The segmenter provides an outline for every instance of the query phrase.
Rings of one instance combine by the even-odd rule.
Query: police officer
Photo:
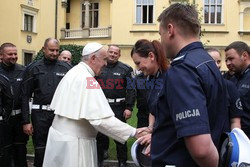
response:
[[[11,43],[5,43],[1,45],[1,51],[3,58],[3,60],[0,66],[0,73],[2,73],[6,76],[7,76],[10,81],[10,83],[13,88],[14,100],[14,104],[10,119],[11,133],[13,141],[13,158],[15,167],[27,167],[27,162],[26,157],[27,151],[26,146],[29,136],[23,132],[22,125],[21,104],[21,83],[23,78],[24,68],[25,67],[16,63],[18,58],[17,53],[17,49],[15,45]]]
[[[43,48],[44,58],[33,63],[26,67],[22,87],[22,91],[23,93],[22,98],[23,106],[22,104],[23,122],[23,129],[26,134],[32,135],[35,152],[34,166],[38,167],[42,167],[45,149],[46,144],[47,140],[48,131],[54,117],[54,112],[50,108],[50,104],[54,93],[57,86],[63,77],[71,67],[69,64],[58,60],[57,59],[59,55],[59,42],[55,39],[49,38],[45,40]],[[33,93],[33,100],[31,117],[32,125],[29,119],[29,100],[32,96]]]
[[[120,48],[116,45],[110,45],[108,49],[108,55],[107,66],[103,70],[100,76],[97,80],[101,86],[108,101],[116,117],[120,120],[124,122],[131,117],[132,111],[135,101],[135,89],[127,89],[127,80],[132,79],[132,75],[133,69],[129,66],[117,60],[121,57]],[[116,145],[117,153],[117,158],[119,162],[119,166],[122,167],[126,166],[127,156],[127,144],[122,144],[115,141]],[[99,148],[101,144],[99,144],[98,151],[103,151],[103,148]],[[97,136],[97,142],[99,140]],[[99,162],[101,161],[99,158]]]
[[[13,91],[11,86],[10,81],[6,76],[1,73],[0,74],[0,167],[11,167],[12,141],[11,132],[10,127],[8,122],[12,111],[13,105]]]
[[[243,114],[242,106],[238,90],[237,89],[237,88],[233,82],[224,78],[225,83],[226,85],[227,93],[227,97],[224,98],[228,99],[228,109],[229,113],[228,122],[229,122],[228,126],[225,127],[225,131],[228,132],[233,129],[236,128],[241,128],[241,118],[240,118]],[[219,51],[215,48],[207,48],[205,49],[209,54],[215,61],[215,63],[220,70],[221,66],[221,55]]]
[[[226,96],[225,84],[221,74],[213,60],[204,49],[202,44],[199,40],[200,30],[200,25],[197,12],[194,6],[186,4],[174,3],[164,10],[158,18],[160,25],[159,29],[161,37],[161,42],[165,50],[167,57],[172,60],[171,65],[165,77],[165,81],[163,89],[157,94],[154,106],[157,110],[155,116],[155,125],[152,136],[151,150],[152,166],[164,166],[168,165],[179,166],[218,166],[219,158],[218,151],[220,138],[225,126],[228,122],[224,117],[227,113],[227,107],[226,100],[223,100]]]
[[[242,104],[243,111],[243,115],[241,118],[241,127],[248,137],[250,138],[250,50],[249,46],[245,43],[240,41],[236,41],[227,46],[225,49],[226,62],[227,66],[235,72],[235,76],[231,79],[236,85],[237,86]]]

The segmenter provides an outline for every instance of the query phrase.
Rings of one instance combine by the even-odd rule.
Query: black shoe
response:
[[[107,160],[109,157],[108,150],[104,150],[103,157],[104,160]]]
[[[126,167],[127,165],[127,163],[125,162],[119,162],[119,166],[117,167]]]

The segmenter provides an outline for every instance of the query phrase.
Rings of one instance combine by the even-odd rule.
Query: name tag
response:
[[[16,81],[20,82],[21,81],[24,79],[20,78],[16,78]]]
[[[113,75],[121,76],[120,75],[122,74],[118,73],[113,73]]]
[[[56,76],[64,76],[66,74],[64,73],[56,73]]]

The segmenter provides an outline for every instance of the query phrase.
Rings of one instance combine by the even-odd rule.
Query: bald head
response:
[[[58,40],[57,40],[53,38],[47,38],[44,43],[43,50],[45,58],[51,61],[54,61],[58,59],[59,53],[59,44]]]
[[[70,64],[71,64],[72,55],[70,51],[66,50],[62,51],[58,58],[58,60],[66,62]]]

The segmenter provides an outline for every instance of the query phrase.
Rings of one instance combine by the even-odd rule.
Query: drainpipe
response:
[[[55,39],[57,39],[57,27],[58,13],[58,0],[55,0]]]

